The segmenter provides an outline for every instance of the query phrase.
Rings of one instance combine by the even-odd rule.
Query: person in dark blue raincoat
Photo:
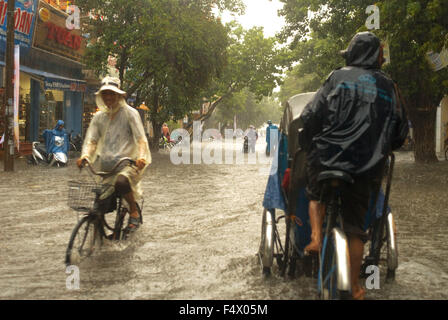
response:
[[[64,120],[58,120],[53,130],[48,129],[44,130],[43,135],[45,143],[47,154],[62,152],[68,155],[69,146],[69,142],[68,135],[64,127]],[[64,139],[62,144],[56,141],[57,139],[60,140],[60,138]],[[59,137],[59,139],[57,138],[55,137]]]
[[[389,153],[401,147],[405,140],[408,132],[408,123],[402,99],[394,82],[385,74],[380,69],[384,61],[380,40],[371,32],[362,32],[355,35],[346,50],[341,52],[346,61],[347,66],[333,71],[310,103],[305,108],[301,116],[304,126],[300,138],[307,152],[307,196],[310,201],[309,208],[310,223],[312,228],[311,242],[304,250],[308,252],[318,252],[322,242],[322,224],[325,211],[325,204],[321,202],[321,185],[316,181],[319,173],[326,170],[338,170],[346,172],[354,178],[354,184],[350,185],[346,195],[342,195],[343,221],[343,228],[349,239],[349,254],[350,254],[352,294],[355,299],[363,299],[365,291],[360,285],[358,279],[364,247],[363,241],[367,240],[363,227],[370,194],[378,188],[385,162]]]
[[[271,152],[271,149],[275,149],[277,141],[277,138],[274,142],[273,140],[273,145],[271,145],[271,133],[272,135],[275,130],[278,130],[278,127],[275,125],[273,125],[271,120],[268,120],[267,122],[268,126],[266,129],[266,144],[267,142],[266,151],[266,155],[268,155],[269,156]]]

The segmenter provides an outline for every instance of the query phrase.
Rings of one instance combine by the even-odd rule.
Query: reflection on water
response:
[[[0,236],[0,299],[262,299],[315,299],[315,281],[307,278],[285,280],[275,274],[269,279],[263,279],[256,254],[259,244],[263,194],[267,179],[269,164],[171,165],[168,153],[153,154],[154,162],[147,171],[143,182],[144,196],[144,223],[131,240],[121,243],[107,243],[102,249],[80,266],[80,291],[67,291],[64,255],[71,231],[77,220],[77,215],[66,206],[67,180],[79,174],[72,163],[68,168],[54,169],[28,167],[23,163],[17,163],[15,173],[0,172],[0,222],[2,229]],[[413,163],[409,154],[398,154],[391,203],[397,222],[400,263],[395,284],[382,284],[381,290],[369,291],[367,297],[383,299],[447,299],[448,269],[447,252],[444,244],[448,242],[445,211],[448,206],[447,187],[448,162],[444,161],[434,165],[418,166]]]

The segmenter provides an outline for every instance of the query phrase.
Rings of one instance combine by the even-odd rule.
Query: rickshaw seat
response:
[[[350,174],[347,173],[343,171],[335,170],[328,170],[320,173],[317,179],[318,182],[322,182],[328,180],[335,180],[333,179],[345,181],[350,184],[354,184],[354,181]]]

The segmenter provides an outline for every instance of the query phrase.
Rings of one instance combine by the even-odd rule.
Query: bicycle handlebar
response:
[[[124,157],[119,160],[110,171],[106,172],[102,171],[98,172],[93,169],[93,167],[90,162],[89,159],[85,158],[84,158],[82,162],[82,167],[81,165],[80,170],[85,166],[87,165],[91,173],[92,173],[95,175],[101,176],[105,176],[113,174],[115,171],[123,162],[128,161],[133,165],[136,165],[136,161],[128,157]]]

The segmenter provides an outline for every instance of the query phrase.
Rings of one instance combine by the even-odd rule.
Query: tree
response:
[[[435,154],[435,128],[437,108],[444,95],[448,93],[448,67],[436,72],[431,69],[426,58],[428,51],[440,52],[444,45],[448,49],[448,1],[431,0],[409,1],[382,1],[378,4],[382,13],[381,18],[382,27],[379,34],[389,39],[391,54],[393,62],[385,68],[398,83],[406,98],[408,109],[408,115],[413,125],[415,136],[415,157],[417,162],[433,162],[438,160]]]
[[[226,48],[228,43],[227,30],[212,12],[214,5],[222,9],[241,10],[242,4],[240,0],[109,0],[106,6],[102,0],[79,0],[78,4],[84,12],[91,12],[96,18],[89,21],[87,28],[91,41],[87,49],[85,63],[99,74],[107,72],[107,61],[109,56],[116,57],[120,78],[128,95],[135,94],[138,99],[137,104],[144,100],[149,106],[156,139],[150,142],[152,148],[157,147],[162,123],[172,118],[178,119],[197,107],[201,92],[208,87],[212,79],[220,75],[226,62]]]
[[[321,84],[321,80],[316,73],[304,74],[301,75],[298,71],[298,65],[291,70],[292,71],[287,71],[283,83],[280,87],[280,91],[276,95],[281,102],[283,103],[293,96],[300,93],[311,92],[317,91]]]
[[[224,101],[211,117],[207,124],[208,126],[217,128],[218,123],[224,124],[229,124],[233,123],[235,115],[237,119],[237,126],[244,130],[251,125],[258,127],[266,123],[269,119],[277,123],[279,122],[282,114],[281,104],[272,97],[265,97],[258,101],[255,94],[244,88],[243,90],[234,94],[229,98]]]
[[[448,93],[448,68],[435,72],[431,70],[426,57],[428,51],[440,52],[443,46],[448,47],[448,19],[448,8],[446,0],[387,0],[374,3],[380,8],[380,30],[373,31],[382,39],[387,40],[390,46],[391,63],[384,68],[398,84],[406,98],[408,114],[413,125],[416,143],[415,158],[417,162],[426,162],[437,161],[434,145],[436,109],[444,94]],[[281,0],[285,5],[281,12],[287,23],[281,35],[283,40],[292,39],[290,48],[294,50],[300,65],[297,70],[302,74],[316,73],[322,82],[333,69],[345,63],[336,53],[340,50],[345,49],[355,32],[366,31],[365,22],[368,16],[365,11],[367,7],[373,3],[369,0],[335,0],[331,1],[315,0]]]
[[[223,104],[226,100],[231,99],[233,95],[246,89],[255,95],[255,98],[259,101],[265,96],[271,95],[274,88],[281,83],[282,68],[288,64],[287,53],[286,49],[278,48],[278,42],[276,38],[265,38],[263,32],[263,28],[257,27],[245,30],[239,25],[234,22],[227,25],[231,36],[230,43],[227,49],[228,60],[226,66],[223,70],[221,77],[215,78],[208,89],[203,91],[203,95],[211,105],[207,112],[195,120],[203,121],[207,120],[213,113],[217,106]],[[190,122],[186,128],[192,128],[192,122]]]

